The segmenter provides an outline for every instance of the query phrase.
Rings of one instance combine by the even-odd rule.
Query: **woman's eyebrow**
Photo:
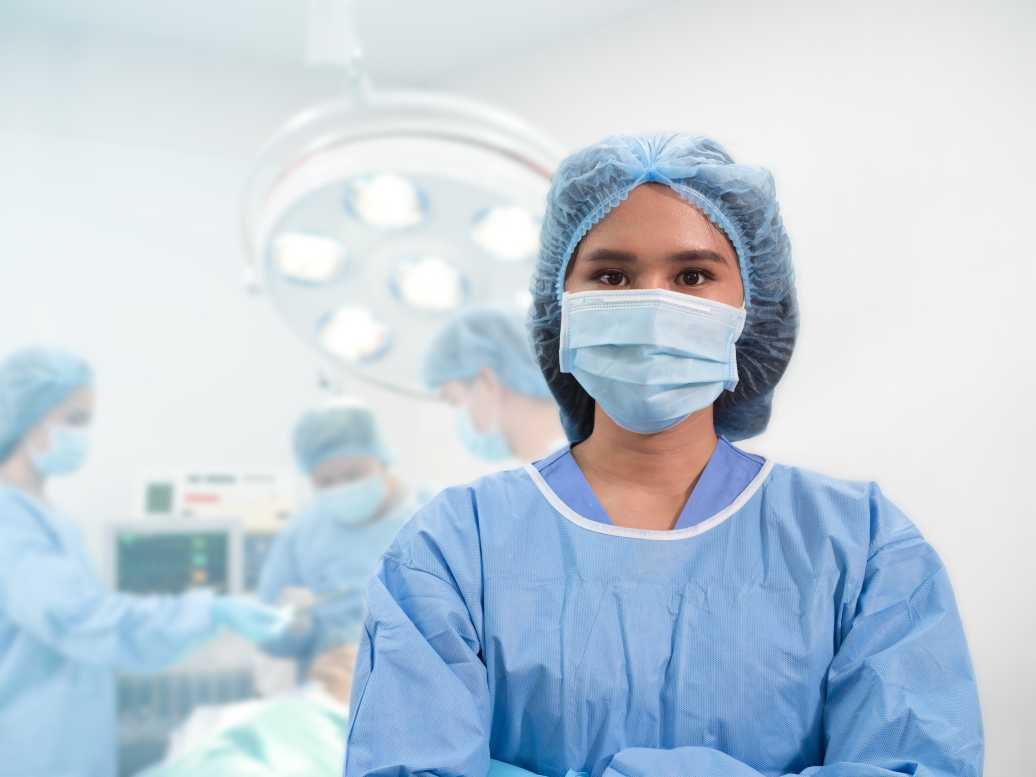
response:
[[[604,248],[600,248],[591,251],[581,258],[585,261],[594,262],[627,263],[632,263],[637,261],[637,255],[631,252],[614,249]]]
[[[581,257],[586,262],[633,263],[639,260],[635,253],[618,249],[598,248]],[[707,249],[691,249],[680,251],[669,256],[668,260],[674,262],[685,262],[702,261],[723,264],[729,264],[729,260],[717,252]]]
[[[700,261],[711,262],[721,264],[729,264],[729,260],[723,255],[709,249],[693,249],[691,250],[683,251],[670,255],[669,260],[673,262],[685,262]]]

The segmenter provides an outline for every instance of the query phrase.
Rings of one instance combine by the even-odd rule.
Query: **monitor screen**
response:
[[[175,594],[194,588],[208,588],[222,594],[229,591],[229,535],[227,531],[202,530],[195,532],[156,532],[122,531],[117,534],[116,583],[119,591],[142,594]]]

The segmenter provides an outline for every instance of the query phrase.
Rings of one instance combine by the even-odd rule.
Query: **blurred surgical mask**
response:
[[[86,459],[89,447],[89,438],[86,429],[62,424],[53,426],[49,429],[49,448],[41,453],[31,453],[31,459],[34,467],[41,476],[55,476],[73,473],[81,468]]]
[[[315,509],[328,518],[347,525],[363,523],[375,517],[387,497],[388,489],[385,477],[379,474],[375,474],[362,479],[323,489],[318,492],[315,499]]]
[[[467,409],[462,407],[457,410],[457,432],[466,449],[473,455],[487,461],[496,461],[505,460],[514,456],[502,431],[498,429],[486,432],[479,432],[475,426]]]

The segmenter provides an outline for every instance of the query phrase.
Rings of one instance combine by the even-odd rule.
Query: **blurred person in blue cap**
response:
[[[494,308],[474,308],[459,313],[437,334],[425,355],[423,370],[426,385],[457,409],[457,430],[462,442],[473,456],[490,461],[499,461],[514,458],[527,461],[541,456],[564,441],[558,411],[533,355],[527,330],[520,318]]]
[[[284,616],[274,609],[245,599],[220,597],[198,590],[178,596],[134,596],[113,592],[102,584],[89,557],[80,527],[50,504],[46,491],[50,478],[75,473],[86,460],[94,402],[93,374],[85,360],[62,350],[26,347],[0,362],[0,775],[75,775],[111,777],[115,774],[116,717],[114,672],[119,671],[154,671],[172,663],[228,626],[256,642],[277,637],[287,625]]]
[[[364,405],[350,399],[338,399],[303,414],[294,431],[294,450],[299,469],[308,477],[315,492],[311,505],[294,518],[277,537],[261,572],[258,592],[261,600],[297,605],[304,613],[283,637],[262,646],[273,655],[297,658],[299,679],[304,679],[321,655],[342,656],[338,648],[357,645],[362,627],[366,583],[378,559],[427,494],[407,487],[392,470],[392,456],[382,441],[373,412]]]
[[[551,182],[533,286],[531,333],[539,365],[560,409],[571,446],[536,462],[443,491],[415,515],[381,560],[368,591],[369,609],[355,672],[345,770],[347,777],[429,774],[451,777],[487,774],[492,758],[541,775],[755,777],[979,777],[985,743],[974,672],[947,569],[913,522],[873,482],[841,480],[742,450],[733,443],[764,432],[795,342],[799,319],[790,249],[769,171],[737,162],[715,140],[691,135],[611,136],[564,159]]]

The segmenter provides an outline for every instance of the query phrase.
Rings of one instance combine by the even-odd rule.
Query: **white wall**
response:
[[[740,160],[772,168],[795,252],[803,324],[796,356],[779,392],[770,430],[745,446],[783,461],[842,476],[877,480],[933,541],[951,571],[977,668],[988,736],[987,774],[999,776],[1032,769],[1026,740],[1035,723],[1036,680],[1030,643],[1036,624],[1031,567],[1036,517],[1028,481],[1036,423],[1031,403],[1036,386],[1032,190],[1036,156],[1033,151],[1036,9],[1031,3],[843,3],[790,4],[736,1],[658,4],[641,16],[553,48],[454,77],[449,86],[466,95],[493,100],[525,115],[574,148],[616,131],[682,130],[715,136]]]
[[[715,135],[740,159],[772,168],[797,255],[803,334],[769,431],[746,446],[775,458],[844,476],[876,479],[922,528],[950,566],[976,661],[988,733],[987,774],[1015,774],[1029,765],[1023,733],[1033,728],[1034,670],[1026,637],[1036,631],[1027,562],[1036,538],[1026,476],[1033,463],[1033,280],[1032,223],[1034,12],[1030,3],[816,5],[793,13],[778,5],[737,0],[726,4],[652,3],[641,17],[610,24],[559,45],[529,45],[529,55],[456,74],[447,87],[516,111],[573,147],[617,130],[679,129]],[[95,456],[82,476],[65,482],[57,495],[93,522],[129,511],[137,486],[135,469],[207,464],[266,469],[289,468],[288,432],[297,412],[316,397],[311,358],[264,302],[241,295],[236,198],[254,150],[280,119],[333,89],[326,76],[114,41],[82,41],[54,30],[18,29],[0,48],[0,353],[30,340],[61,341],[90,355],[100,374],[101,400]],[[403,472],[445,480],[469,477],[481,470],[458,449],[447,413],[424,412],[416,422],[435,447],[403,447]],[[389,437],[402,444],[414,420],[403,404],[383,396],[371,398],[384,413]]]

